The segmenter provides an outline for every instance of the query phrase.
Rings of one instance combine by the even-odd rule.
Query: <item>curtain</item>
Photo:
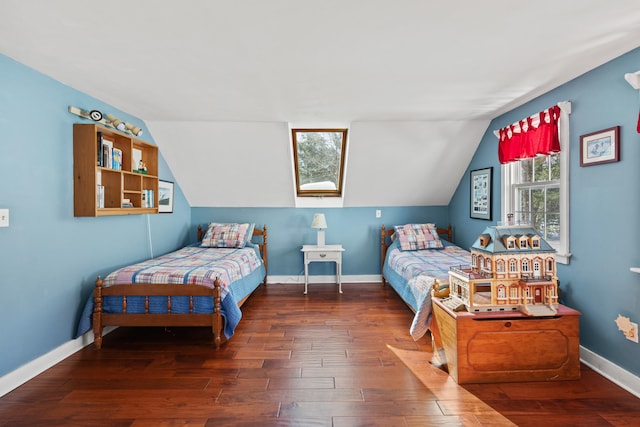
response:
[[[556,105],[537,114],[526,118],[503,128],[496,132],[499,139],[498,154],[500,163],[503,164],[525,158],[531,158],[537,155],[547,155],[553,153],[560,152],[560,143],[558,133],[558,124],[560,117],[560,107]]]

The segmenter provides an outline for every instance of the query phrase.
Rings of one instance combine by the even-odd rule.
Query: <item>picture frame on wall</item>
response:
[[[169,181],[158,180],[158,213],[173,213],[174,189],[174,183]]]
[[[470,218],[492,221],[492,177],[493,167],[488,168],[473,170],[470,173]]]
[[[620,126],[616,126],[609,128],[583,135],[580,138],[580,167],[589,166],[620,161]]]

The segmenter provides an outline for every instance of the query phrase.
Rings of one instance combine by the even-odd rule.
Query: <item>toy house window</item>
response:
[[[516,287],[511,287],[510,290],[510,298],[516,299],[517,297],[518,299],[518,288]]]
[[[533,263],[534,276],[537,277],[541,276],[540,275],[541,265],[539,261],[537,261]]]
[[[508,240],[507,243],[507,248],[510,249],[514,249],[515,247],[515,242],[512,240]]]
[[[522,238],[519,240],[519,244],[520,248],[524,249],[528,247],[527,240],[526,238]]]
[[[532,238],[531,241],[531,247],[535,249],[541,248],[540,247],[540,243],[539,239],[535,238]]]
[[[509,263],[509,270],[511,273],[515,273],[518,272],[517,262],[514,260],[510,260]]]
[[[477,255],[473,254],[472,257],[472,267],[477,267]]]
[[[530,267],[529,260],[525,259],[522,262],[522,272],[527,273],[530,271]]]
[[[503,260],[498,260],[496,264],[497,273],[498,272],[502,273],[505,272],[505,264]]]
[[[347,129],[309,129],[293,128],[292,137],[296,191],[297,197],[341,197],[343,189],[344,168],[347,138]]]
[[[546,267],[547,272],[552,273],[553,273],[554,269],[554,259],[552,258],[548,258],[547,261],[547,269]]]

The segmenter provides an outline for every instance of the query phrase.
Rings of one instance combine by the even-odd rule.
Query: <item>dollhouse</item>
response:
[[[471,248],[471,265],[452,267],[449,272],[450,284],[450,295],[442,303],[455,310],[466,310],[470,312],[496,312],[519,311],[531,316],[549,316],[557,314],[558,302],[558,285],[554,255],[555,251],[537,232],[532,226],[489,226],[480,234]]]

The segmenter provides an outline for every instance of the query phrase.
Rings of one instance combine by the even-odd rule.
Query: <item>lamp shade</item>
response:
[[[327,227],[327,223],[326,222],[325,215],[321,213],[315,213],[314,216],[311,226],[311,228],[324,229],[328,228]]]

